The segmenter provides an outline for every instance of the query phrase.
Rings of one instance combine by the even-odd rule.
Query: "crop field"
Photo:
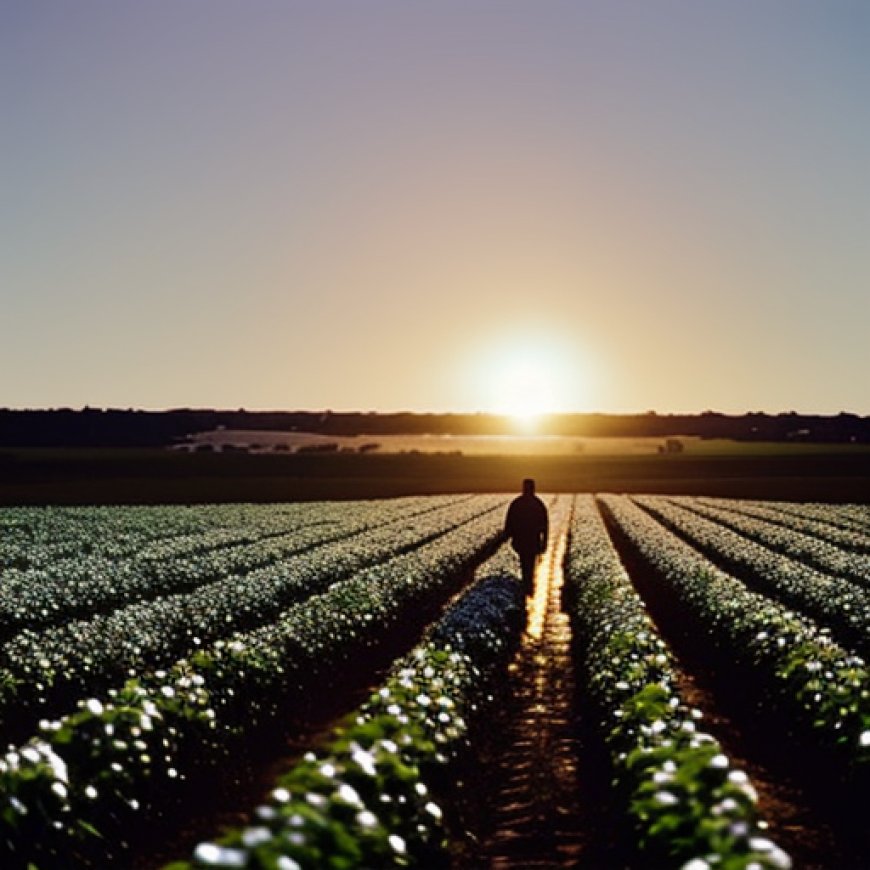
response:
[[[511,495],[459,493],[358,501],[184,506],[0,507],[0,724],[7,749],[0,760],[0,866],[7,868],[372,868],[559,867],[706,870],[859,870],[870,858],[866,805],[870,774],[870,507],[692,496],[549,494],[550,536],[528,598],[520,586],[518,561],[501,531]]]

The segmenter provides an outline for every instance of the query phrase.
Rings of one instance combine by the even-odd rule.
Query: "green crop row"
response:
[[[603,501],[625,538],[677,601],[699,645],[706,647],[713,658],[741,671],[758,694],[764,692],[789,729],[782,738],[804,737],[838,769],[848,784],[866,785],[870,763],[870,674],[863,660],[832,641],[826,630],[775,601],[751,591],[680,540],[625,497],[606,496]]]
[[[845,530],[856,531],[864,535],[870,534],[870,509],[867,505],[851,504],[833,505],[821,503],[803,503],[795,504],[787,502],[749,502],[754,505],[768,506],[778,512],[792,518],[796,516],[803,518],[809,518],[828,525],[832,525]]]
[[[119,558],[116,550],[107,555],[102,540],[112,528],[93,524],[90,542],[79,539],[81,550],[73,556],[28,570],[4,570],[0,584],[0,637],[5,639],[26,628],[37,631],[48,626],[94,616],[117,608],[167,595],[185,593],[222,578],[234,577],[281,562],[289,557],[391,523],[404,522],[417,513],[427,513],[437,504],[448,512],[456,508],[442,498],[405,504],[359,502],[348,505],[333,503],[283,507],[272,515],[256,515],[257,522],[244,529],[229,527],[214,529],[196,535],[146,541]]]
[[[754,517],[815,538],[849,551],[870,555],[870,529],[861,530],[849,524],[843,506],[829,505],[821,509],[812,505],[790,505],[786,503],[766,502],[757,502],[746,500],[729,500],[705,497],[698,497],[690,501],[700,505],[731,510],[743,516]]]
[[[870,556],[834,544],[818,536],[770,521],[761,516],[749,516],[730,506],[712,506],[696,499],[674,499],[682,506],[786,557],[825,573],[864,586],[865,590],[870,586]],[[866,546],[870,544],[870,536],[861,538]],[[855,544],[860,539],[856,535]]]
[[[708,518],[662,498],[636,496],[635,501],[651,513],[660,521],[725,570],[750,581],[761,591],[816,620],[822,625],[829,626],[834,636],[863,655],[870,651],[870,592],[844,579],[821,573],[733,530],[723,521]]]
[[[455,534],[464,539],[469,524],[480,532],[495,524],[492,498],[478,498],[447,512],[437,511],[408,519],[397,528],[394,523],[329,544],[244,575],[229,577],[187,593],[134,604],[116,611],[40,632],[24,631],[0,648],[0,670],[7,678],[0,718],[8,723],[12,714],[21,724],[17,729],[32,727],[38,718],[69,707],[77,697],[101,692],[145,671],[167,666],[192,650],[238,631],[249,630],[273,620],[287,607],[363,570],[380,571],[380,566],[398,558],[397,570],[405,561],[413,563],[431,542],[439,552],[441,538]]]
[[[191,861],[170,865],[175,870],[195,868],[282,868],[300,870],[447,866],[443,808],[437,799],[438,786],[444,787],[443,766],[465,749],[470,721],[485,711],[493,681],[502,676],[521,633],[524,620],[524,598],[512,554],[495,558],[479,571],[482,577],[450,610],[413,652],[397,663],[383,686],[338,728],[329,743],[313,753],[277,780],[269,801],[255,810],[253,821],[213,842],[200,843]]]
[[[140,681],[131,680],[120,690],[80,703],[78,711],[57,720],[43,722],[38,735],[6,756],[0,765],[0,843],[5,844],[4,866],[63,867],[78,862],[100,864],[124,847],[116,838],[128,825],[141,825],[144,809],[155,810],[167,801],[173,784],[202,764],[215,763],[236,739],[315,689],[325,690],[366,653],[381,647],[397,631],[418,631],[476,561],[500,536],[500,522],[491,512],[416,551],[413,558],[391,560],[334,586],[285,612],[271,624],[204,647],[166,672],[158,671]]]
[[[791,867],[791,858],[767,837],[758,816],[756,793],[745,773],[734,768],[716,739],[701,728],[701,713],[687,706],[676,685],[676,661],[654,626],[615,551],[591,496],[576,498],[566,559],[566,596],[577,648],[577,661],[585,689],[597,713],[597,727],[609,752],[616,789],[626,810],[643,860],[662,866],[740,870]]]

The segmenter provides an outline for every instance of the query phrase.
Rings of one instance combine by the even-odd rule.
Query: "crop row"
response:
[[[524,598],[513,555],[504,548],[478,571],[478,580],[433,628],[413,651],[397,663],[381,688],[337,728],[331,740],[278,779],[267,803],[256,808],[251,823],[226,834],[217,842],[200,843],[191,861],[169,865],[176,870],[209,867],[288,868],[444,866],[447,838],[443,821],[445,814],[438,797],[449,779],[442,768],[466,749],[470,723],[482,716],[492,698],[491,686],[503,676],[524,624]]]
[[[369,570],[375,577],[385,564],[390,571],[428,559],[428,553],[439,554],[455,540],[465,538],[469,529],[486,539],[497,526],[494,507],[501,500],[481,497],[445,512],[436,511],[414,517],[397,528],[395,523],[349,537],[241,576],[234,576],[199,587],[195,591],[134,604],[116,611],[39,632],[24,630],[0,649],[5,704],[0,704],[0,719],[10,723],[10,710],[28,731],[38,715],[51,715],[87,692],[97,692],[141,672],[143,665],[150,670],[167,665],[190,651],[236,631],[249,630],[275,619],[289,606],[359,572]]]
[[[679,609],[687,630],[712,664],[738,670],[745,678],[747,689],[766,694],[769,705],[780,713],[785,738],[793,737],[823,756],[851,787],[866,787],[870,764],[870,674],[863,660],[832,641],[827,631],[779,603],[751,591],[671,533],[625,497],[605,496],[602,500],[626,544],[652,571]]]
[[[616,788],[631,822],[641,855],[656,865],[698,868],[790,868],[791,858],[764,835],[764,824],[758,819],[757,794],[743,771],[734,768],[716,739],[700,727],[701,712],[688,706],[677,688],[677,663],[649,616],[614,549],[597,508],[589,495],[576,497],[565,567],[568,607],[577,648],[577,662],[587,696],[597,711],[597,726],[610,755]]]
[[[865,535],[870,533],[870,509],[863,505],[832,505],[820,503],[805,503],[773,502],[761,501],[747,503],[768,508],[790,518],[809,519],[816,521],[824,525],[831,526],[848,531],[856,531]]]
[[[164,595],[182,593],[223,577],[245,573],[280,561],[294,554],[392,522],[402,521],[419,512],[427,512],[437,505],[449,510],[449,501],[422,502],[405,504],[363,502],[347,506],[330,503],[301,506],[276,512],[279,516],[247,529],[213,529],[198,535],[156,540],[142,545],[121,559],[84,552],[43,567],[4,571],[0,584],[0,638],[7,638],[23,628],[35,629],[80,618]],[[91,531],[94,537],[105,535],[107,531],[96,525]]]
[[[68,557],[71,565],[75,558],[85,555],[113,560],[127,558],[149,542],[202,535],[217,529],[247,531],[254,534],[287,523],[288,519],[299,513],[300,506],[290,504],[281,506],[237,505],[93,507],[5,507],[0,510],[0,570],[22,570],[48,566]]]
[[[821,540],[846,550],[866,555],[870,553],[870,530],[860,530],[835,523],[835,518],[842,513],[842,509],[835,506],[829,506],[824,515],[827,519],[823,520],[812,514],[797,513],[787,510],[788,506],[770,502],[757,502],[708,498],[698,498],[689,500],[694,503],[720,509],[726,509],[742,516],[754,517]]]
[[[870,588],[870,558],[865,554],[847,550],[813,535],[780,525],[756,516],[748,516],[728,507],[712,506],[693,499],[674,499],[680,505],[735,532],[785,556],[808,564],[821,571]]]
[[[739,534],[720,522],[683,508],[684,501],[678,505],[658,497],[635,497],[636,501],[669,528],[725,570],[749,581],[760,591],[806,614],[831,630],[834,636],[865,656],[870,650],[870,592],[843,579],[825,574]]]
[[[409,558],[398,558],[373,567],[283,612],[273,624],[211,644],[169,668],[126,683],[124,688],[81,702],[76,712],[41,724],[39,734],[7,756],[0,766],[0,838],[9,853],[4,866],[51,867],[106,862],[123,828],[140,825],[146,808],[153,813],[171,802],[172,786],[203,764],[214,763],[245,734],[249,738],[258,726],[315,690],[325,692],[357,663],[397,634],[418,632],[500,533],[500,526],[491,513],[450,532]]]

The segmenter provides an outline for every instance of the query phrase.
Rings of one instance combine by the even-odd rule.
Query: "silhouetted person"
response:
[[[527,595],[532,595],[534,570],[538,556],[546,550],[548,536],[548,512],[543,502],[535,494],[535,481],[526,478],[523,482],[523,493],[512,501],[508,510],[505,523],[505,533],[510,539],[513,548],[519,556],[521,565],[523,587]]]

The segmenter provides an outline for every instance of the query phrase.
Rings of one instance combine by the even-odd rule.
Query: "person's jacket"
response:
[[[546,549],[548,534],[548,514],[545,505],[538,496],[524,494],[514,499],[509,506],[505,523],[505,532],[511,541],[513,548],[520,553],[541,553]]]

